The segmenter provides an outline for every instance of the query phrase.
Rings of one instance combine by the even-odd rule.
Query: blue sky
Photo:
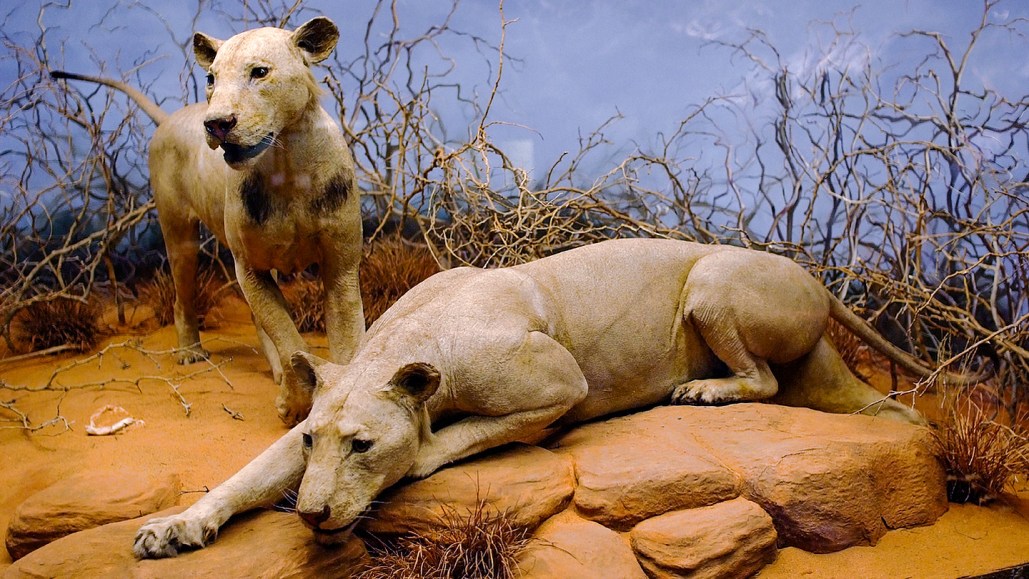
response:
[[[630,0],[610,1],[508,0],[504,15],[512,21],[507,30],[507,52],[516,59],[505,66],[502,91],[491,118],[506,124],[494,129],[494,138],[513,151],[522,163],[540,168],[578,145],[577,138],[618,112],[623,118],[607,133],[618,150],[652,142],[659,132],[672,130],[694,105],[716,95],[746,95],[760,100],[761,85],[748,76],[748,63],[712,41],[734,42],[745,38],[749,29],[762,28],[794,72],[817,66],[843,66],[848,59],[872,58],[887,65],[902,64],[926,41],[899,38],[896,33],[913,29],[938,31],[957,48],[963,48],[984,7],[976,0],[747,0],[732,2],[713,0]],[[97,0],[71,0],[69,7],[50,6],[43,16],[50,59],[69,70],[93,73],[106,61],[109,75],[132,69],[137,62],[146,61],[139,71],[142,78],[155,81],[154,92],[169,97],[165,108],[175,108],[185,99],[182,79],[185,57],[177,45],[192,33],[195,3]],[[974,79],[1005,94],[1024,94],[1029,79],[1026,39],[999,31],[987,35],[969,70]],[[310,0],[300,21],[319,11],[337,21],[343,32],[339,49],[346,60],[356,53],[373,1]],[[494,71],[471,42],[453,38],[441,47],[456,60],[455,79],[481,94],[488,91]],[[465,0],[454,17],[453,27],[498,43],[501,29],[495,1]],[[403,32],[414,33],[443,18],[449,7],[447,1],[401,0],[397,3]],[[37,34],[38,2],[5,6],[4,33],[17,40],[33,40]],[[859,48],[827,54],[824,48],[830,22],[857,34]],[[211,9],[201,12],[196,28],[225,38],[235,32],[222,15]],[[989,14],[992,21],[1029,17],[1029,1],[1016,0],[999,3]],[[468,112],[442,111],[460,130]],[[0,64],[0,78],[6,85],[14,73],[9,64]]]

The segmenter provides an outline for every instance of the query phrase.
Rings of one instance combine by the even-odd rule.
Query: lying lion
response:
[[[201,346],[195,306],[199,221],[234,255],[236,277],[253,311],[261,343],[281,390],[275,405],[286,424],[296,424],[310,411],[310,391],[298,386],[292,372],[283,373],[293,352],[307,350],[271,272],[294,273],[318,263],[325,291],[324,305],[331,360],[347,363],[365,328],[357,275],[362,237],[354,162],[339,126],[318,103],[320,92],[309,66],[329,57],[340,35],[333,21],[317,17],[291,32],[274,28],[252,29],[222,41],[197,32],[192,39],[197,62],[207,71],[207,103],[191,105],[170,115],[139,91],[119,81],[55,71],[52,76],[101,83],[127,92],[158,125],[149,150],[150,180],[169,257],[176,294],[174,314],[181,363],[191,363],[209,356]]]
[[[905,368],[923,374],[930,370],[883,339],[797,264],[785,258],[751,250],[674,241],[612,240],[503,270],[455,269],[433,276],[407,293],[370,328],[349,366],[340,366],[300,352],[291,359],[300,381],[317,393],[310,416],[247,466],[181,514],[149,521],[137,533],[134,550],[140,558],[173,556],[183,547],[203,547],[233,514],[273,502],[299,484],[297,511],[321,543],[342,541],[379,493],[404,477],[424,477],[443,466],[495,446],[521,439],[547,428],[662,403],[717,404],[768,399],[838,413],[862,412],[914,423],[923,421],[915,411],[876,392],[849,371],[824,334],[832,317]]]

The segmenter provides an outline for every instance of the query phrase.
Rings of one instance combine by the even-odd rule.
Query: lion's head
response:
[[[291,359],[299,382],[315,390],[315,401],[302,435],[307,466],[299,491],[297,503],[298,514],[314,531],[318,542],[330,543],[345,539],[361,516],[383,490],[402,479],[414,463],[421,443],[429,435],[429,421],[424,402],[437,391],[441,379],[440,374],[433,366],[423,363],[358,365],[336,365],[305,353],[298,353]]]
[[[237,170],[246,167],[274,144],[284,129],[296,123],[305,111],[317,105],[319,90],[309,66],[330,56],[340,34],[335,24],[327,18],[315,18],[292,32],[269,27],[246,31],[223,41],[198,32],[193,35],[193,48],[197,61],[207,72],[207,88],[208,110],[204,121],[207,143],[212,149],[223,148],[225,162]]]

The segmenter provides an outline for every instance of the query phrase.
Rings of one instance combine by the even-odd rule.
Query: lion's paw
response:
[[[712,389],[702,380],[697,380],[678,385],[672,392],[671,399],[671,404],[686,405],[714,404],[720,401],[719,397],[712,395]]]
[[[198,346],[182,349],[176,352],[176,358],[179,364],[186,365],[201,361],[205,361],[209,359],[210,353],[206,350]]]
[[[680,405],[697,404],[696,393],[692,391],[687,384],[680,384],[673,389],[670,402],[675,405]]]
[[[140,528],[135,538],[133,550],[138,558],[156,558],[175,557],[181,550],[201,548],[214,541],[217,537],[218,527],[217,523],[204,517],[186,516],[186,512],[169,517],[151,519]]]
[[[279,417],[287,426],[291,428],[307,417],[312,407],[312,399],[310,393],[305,391],[301,388],[297,387],[291,390],[284,384],[280,389],[280,393],[276,400],[276,407]]]

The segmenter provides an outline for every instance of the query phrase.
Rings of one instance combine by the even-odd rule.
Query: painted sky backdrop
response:
[[[490,118],[511,125],[496,128],[493,136],[526,166],[546,167],[564,151],[577,149],[579,134],[590,131],[617,113],[623,118],[607,133],[618,149],[651,143],[659,132],[669,131],[697,104],[711,96],[735,95],[760,101],[764,87],[749,75],[750,64],[718,42],[739,42],[753,29],[762,29],[793,73],[814,67],[847,67],[849,59],[872,59],[886,68],[907,66],[905,59],[920,57],[918,41],[897,34],[914,29],[937,31],[959,51],[970,41],[969,33],[983,15],[983,3],[976,0],[680,0],[627,0],[611,1],[507,0],[504,10],[508,21],[506,51],[512,59],[505,63],[502,92]],[[224,39],[240,29],[241,23],[230,23],[218,9],[203,10],[194,23],[195,2],[68,0],[47,5],[40,20],[40,2],[3,2],[3,34],[18,42],[32,42],[39,34],[39,23],[47,28],[45,47],[52,62],[74,72],[97,73],[103,67],[114,77],[142,62],[139,77],[154,82],[152,92],[168,97],[166,108],[177,108],[185,97],[181,75],[186,57],[179,47],[195,28]],[[995,88],[1002,94],[1022,95],[1029,84],[1028,40],[1004,30],[985,35],[969,69],[973,83]],[[319,12],[333,18],[343,30],[339,48],[345,58],[356,51],[375,2],[356,0],[310,0],[293,25]],[[455,61],[454,79],[481,95],[489,91],[495,72],[495,55],[461,37],[446,40],[440,48]],[[495,1],[463,0],[453,17],[452,27],[495,43],[500,40],[500,18]],[[449,10],[449,1],[398,0],[401,33],[416,34],[443,20]],[[1008,0],[990,9],[988,19],[999,22],[1029,17],[1029,0]],[[855,34],[855,42],[846,50],[827,50],[834,29]],[[440,111],[459,130],[466,130],[468,112]],[[0,63],[0,80],[7,84],[17,72],[7,63]]]

